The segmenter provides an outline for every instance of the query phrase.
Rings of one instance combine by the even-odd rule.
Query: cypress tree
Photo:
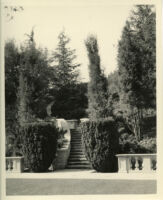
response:
[[[88,84],[88,104],[89,102],[88,111],[90,119],[95,120],[108,117],[108,112],[107,103],[108,99],[107,88],[107,81],[101,69],[100,63],[100,59],[97,41],[96,37],[94,35],[90,35],[85,42],[86,47],[88,52],[89,64],[89,74],[90,80]]]

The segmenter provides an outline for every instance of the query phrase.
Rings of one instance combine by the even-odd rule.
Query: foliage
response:
[[[9,156],[14,156],[18,154],[19,154],[19,139],[15,139],[17,138],[17,109],[16,111],[17,105],[17,94],[19,82],[19,70],[20,56],[20,52],[16,45],[15,41],[13,40],[7,40],[5,44],[5,116],[6,136],[6,155]]]
[[[24,123],[30,122],[28,121],[32,119],[31,111],[29,107],[30,105],[31,92],[29,87],[27,83],[27,79],[26,79],[25,75],[23,75],[22,71],[20,71],[19,80],[19,84],[17,96],[17,119],[16,119],[19,126],[21,127],[25,124]]]
[[[121,87],[120,88],[120,99],[121,109],[123,113],[123,117],[125,118],[136,138],[140,140],[142,136],[142,126],[141,122],[143,117],[143,113],[145,109],[154,108],[155,110],[156,86],[155,84],[156,80],[155,74],[156,68],[156,62],[155,57],[156,53],[155,40],[156,42],[155,33],[155,12],[153,11],[151,6],[141,5],[143,6],[136,6],[136,10],[132,14],[131,18],[127,21],[122,34],[121,40],[119,41],[118,54],[118,63]]]
[[[145,153],[156,153],[157,152],[156,145],[156,138],[144,138],[146,139],[142,139],[139,143],[140,148],[143,149],[144,149]]]
[[[135,136],[125,133],[121,135],[119,139],[119,153],[138,153],[138,143],[135,137]]]
[[[59,40],[58,45],[56,49],[52,54],[52,58],[51,58],[53,69],[54,67],[54,71],[56,74],[55,88],[57,86],[59,89],[66,86],[73,85],[77,82],[77,79],[79,74],[77,68],[81,65],[79,64],[74,63],[75,58],[76,60],[75,49],[72,50],[68,47],[66,46],[69,44],[70,40],[70,38],[66,35],[64,31],[63,31],[59,34],[58,38]]]
[[[87,84],[83,83],[79,83],[81,84],[77,84],[71,87],[69,86],[68,88],[67,86],[63,87],[58,91],[53,94],[54,96],[54,103],[52,107],[52,114],[58,118],[71,119],[79,119],[87,116],[86,111],[88,105],[87,105],[88,103],[86,93],[87,95]]]
[[[38,118],[44,118],[47,116],[46,109],[47,103],[50,99],[49,94],[49,85],[50,81],[49,78],[50,72],[51,72],[49,68],[47,54],[47,50],[42,50],[41,48],[37,48],[34,39],[34,32],[33,29],[31,33],[28,37],[27,44],[21,47],[21,55],[20,66],[23,73],[26,78],[26,81],[31,94],[30,97],[29,107],[32,112],[31,114]]]
[[[87,158],[90,162],[91,163],[93,168],[98,171],[101,172],[113,172],[117,171],[117,160],[115,156],[117,154],[118,150],[118,135],[117,126],[114,120],[110,119],[102,119],[98,121],[92,121],[82,122],[81,125],[82,136],[83,140],[83,144],[85,149],[85,153]]]
[[[121,110],[120,106],[121,108],[120,101],[120,83],[119,78],[118,71],[114,71],[113,73],[109,74],[108,79],[108,105],[110,112],[113,116],[117,116],[118,112]]]
[[[87,108],[86,87],[86,85],[78,82],[79,75],[78,68],[80,65],[75,62],[76,57],[75,53],[75,49],[72,50],[72,49],[68,47],[70,40],[70,38],[66,35],[64,31],[63,31],[59,34],[58,38],[59,40],[58,45],[56,49],[52,54],[51,63],[51,68],[53,75],[51,87],[51,96],[53,96],[53,98],[52,115],[59,118],[71,119],[75,118],[79,118],[85,116],[85,108]]]
[[[56,153],[57,147],[58,129],[52,123],[48,122],[36,122],[34,123],[26,123],[21,130],[21,134],[23,146],[23,154],[25,158],[26,164],[30,170],[30,171],[37,172],[43,172],[47,171],[54,158]]]
[[[107,81],[104,75],[101,70],[100,65],[100,56],[99,56],[97,40],[95,36],[91,35],[92,36],[89,36],[85,42],[86,47],[88,52],[89,64],[89,71],[90,81],[88,84],[88,111],[90,119],[95,120],[102,118],[108,117],[108,110],[107,103],[108,99],[107,86]]]
[[[5,44],[5,94],[6,106],[15,104],[17,97],[17,90],[19,83],[19,71],[20,57],[20,53],[18,49],[14,40],[7,40]]]
[[[156,138],[146,138],[139,141],[136,140],[135,136],[134,136],[131,134],[129,134],[125,133],[121,135],[119,139],[119,153],[156,153]]]

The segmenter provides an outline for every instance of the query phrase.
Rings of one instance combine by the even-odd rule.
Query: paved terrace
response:
[[[145,174],[137,173],[132,173],[128,174],[124,173],[120,174],[121,173],[99,173],[92,170],[73,170],[67,169],[69,170],[59,170],[54,172],[42,173],[7,173],[6,178],[7,176],[7,184],[6,191],[7,195],[67,195],[98,194],[155,194],[157,189],[156,188],[156,173]]]

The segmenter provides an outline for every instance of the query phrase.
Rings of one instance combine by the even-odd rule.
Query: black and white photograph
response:
[[[119,195],[118,199],[124,195],[134,195],[131,199],[141,197],[161,200],[158,196],[160,186],[159,182],[161,166],[159,149],[161,140],[161,117],[163,107],[159,102],[162,96],[159,86],[163,75],[160,52],[161,34],[161,0],[142,1],[80,0],[29,1],[25,0],[19,1],[3,1],[1,3],[1,90],[1,140],[2,160],[1,171],[2,185],[1,190],[2,199],[31,199],[37,197],[43,199],[48,197],[65,199],[69,197],[87,199],[92,196],[102,200],[102,196],[109,200],[110,195]]]

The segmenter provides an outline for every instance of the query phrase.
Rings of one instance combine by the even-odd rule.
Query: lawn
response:
[[[154,180],[114,180],[94,179],[7,179],[6,191],[7,195],[78,195],[89,194],[93,195],[98,194],[155,194],[156,192],[156,181]]]

